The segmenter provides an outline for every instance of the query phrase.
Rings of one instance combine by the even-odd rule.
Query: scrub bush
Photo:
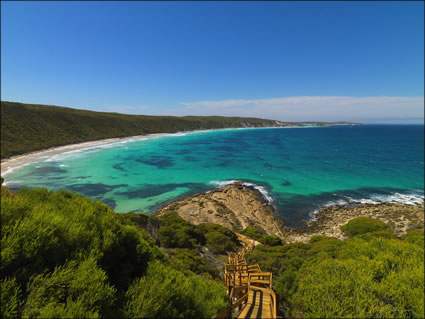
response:
[[[166,213],[160,216],[160,221],[159,238],[161,246],[168,248],[195,248],[201,245],[205,244],[206,239],[197,228],[184,220],[175,213]]]
[[[385,230],[389,230],[389,226],[383,222],[378,220],[366,217],[359,217],[349,221],[348,223],[341,227],[341,229],[346,235],[350,237],[367,233]]]
[[[219,312],[223,311],[228,304],[226,290],[224,285],[204,280],[194,275],[185,275],[179,271],[159,263],[155,262],[149,265],[146,276],[136,280],[130,287],[126,294],[127,301],[123,313],[126,318],[141,318],[145,317],[166,318],[210,318]]]
[[[424,311],[424,236],[422,230],[411,230],[401,238],[386,235],[389,227],[381,222],[367,219],[366,221],[351,223],[348,227],[342,226],[357,234],[344,241],[324,236],[313,236],[308,243],[296,243],[273,247],[259,245],[247,258],[248,263],[259,263],[263,271],[273,271],[274,287],[279,297],[279,308],[284,317],[327,318],[360,318],[371,317],[422,318]]]
[[[226,291],[222,285],[208,279],[218,277],[218,271],[196,252],[187,249],[177,250],[170,262],[144,227],[155,230],[160,223],[156,219],[130,215],[120,217],[104,204],[67,191],[52,192],[45,189],[22,189],[17,194],[2,186],[1,195],[1,313],[4,318],[40,317],[45,318],[96,318],[101,317],[120,318],[127,302],[126,295],[129,286],[136,281],[148,282],[155,281],[154,287],[168,287],[147,306],[162,309],[165,301],[175,306],[171,312],[175,317],[214,315],[217,309],[221,310],[225,300]],[[197,247],[206,240],[195,226],[173,216],[167,216],[163,222],[166,228],[178,223],[177,230],[188,236],[188,241]],[[183,287],[166,286],[167,282],[175,280],[173,276],[177,276]],[[177,245],[185,245],[183,237],[178,232]],[[148,279],[146,272],[149,262],[153,266]],[[175,270],[165,264],[181,267],[182,271]],[[190,305],[192,310],[187,311],[183,305]],[[161,275],[157,277],[154,273],[157,269]],[[201,274],[202,278],[191,271]]]
[[[49,318],[96,318],[107,315],[113,305],[116,291],[108,282],[106,274],[103,270],[99,268],[94,258],[89,258],[81,262],[72,261],[62,266],[56,267],[52,273],[36,275],[31,280],[28,285],[28,297],[23,312],[23,317],[34,318],[34,317]]]
[[[220,225],[209,223],[205,223],[197,226],[198,229],[206,239],[205,246],[209,249],[216,254],[226,254],[227,252],[231,252],[236,251],[241,244],[238,239],[236,234],[231,230]]]

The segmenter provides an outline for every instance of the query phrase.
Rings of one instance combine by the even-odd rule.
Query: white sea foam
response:
[[[215,185],[219,187],[221,187],[232,184],[239,182],[241,181],[235,180],[227,180],[225,181],[211,181],[208,183]]]
[[[25,182],[22,180],[14,180],[12,181],[4,181],[2,185],[7,186],[9,186],[15,184],[20,184]]]
[[[309,214],[310,220],[313,221],[317,220],[317,214],[319,213],[320,209],[316,209],[312,211]]]
[[[228,185],[236,183],[240,183],[245,186],[254,188],[260,192],[265,200],[270,204],[273,204],[273,199],[269,194],[265,187],[254,184],[255,183],[246,182],[239,180],[228,180],[224,181],[210,181],[210,184],[217,185],[218,187],[222,187]]]
[[[349,201],[341,199],[337,199],[339,200],[333,201],[327,202],[327,203],[322,206],[324,207],[329,207],[339,205],[346,205],[350,202]]]
[[[418,205],[423,204],[425,199],[423,194],[423,190],[411,190],[416,193],[404,194],[396,192],[389,194],[372,194],[367,198],[361,198],[357,199],[349,196],[345,196],[337,200],[327,202],[327,203],[320,205],[320,207],[309,212],[309,220],[313,221],[317,220],[317,216],[321,209],[334,206],[347,206],[365,204],[371,204],[373,205],[385,203],[400,203],[408,205]],[[336,196],[338,194],[334,193],[332,194]]]
[[[44,162],[56,162],[69,159],[86,154],[91,153],[122,146],[125,144],[136,141],[146,140],[149,138],[138,138],[126,139],[121,141],[107,142],[99,143],[91,145],[68,151],[64,151],[50,156],[46,156],[40,157],[40,159],[45,158]],[[92,142],[95,143],[97,142]]]
[[[13,167],[8,166],[6,170],[1,172],[1,174],[3,177],[11,173],[16,170],[26,166],[32,163],[27,163],[17,166],[11,166]]]
[[[390,194],[372,194],[367,198],[361,198],[357,199],[349,196],[344,196],[344,198],[333,201],[328,202],[322,205],[322,207],[329,207],[338,205],[359,204],[370,204],[393,203],[400,203],[408,205],[418,205],[423,204],[425,199],[423,194],[404,194],[396,192]],[[417,191],[420,192],[420,190]]]

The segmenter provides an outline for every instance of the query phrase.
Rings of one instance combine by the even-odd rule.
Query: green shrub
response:
[[[265,235],[265,232],[258,229],[254,227],[250,226],[249,226],[244,229],[244,230],[240,232],[242,234],[258,241]]]
[[[205,238],[196,227],[187,222],[175,213],[166,213],[160,216],[160,221],[159,238],[161,246],[169,248],[193,248],[198,247],[203,244],[205,244]]]
[[[238,247],[236,243],[231,240],[230,238],[223,234],[219,232],[212,232],[207,234],[207,242],[206,247],[210,249],[213,253],[218,254],[225,254],[228,252],[235,251]]]
[[[107,315],[113,305],[115,297],[115,290],[112,286],[108,284],[106,273],[97,266],[95,258],[90,258],[80,263],[72,261],[62,266],[57,266],[52,273],[36,275],[29,283],[27,292],[28,296],[26,303],[23,310],[23,317],[34,318],[34,317],[49,318],[97,318],[101,316]]]
[[[228,252],[232,252],[237,250],[240,245],[239,241],[236,234],[231,230],[220,225],[209,223],[205,223],[197,226],[198,229],[206,239],[205,246],[209,249],[216,254],[225,254]]]
[[[45,189],[22,189],[17,194],[2,186],[1,195],[1,263],[0,268],[2,276],[1,289],[1,315],[6,318],[36,317],[61,318],[122,317],[124,308],[129,317],[137,313],[151,316],[150,310],[159,315],[171,315],[175,317],[210,317],[223,309],[227,304],[226,291],[222,284],[205,278],[219,279],[219,270],[196,250],[178,248],[169,250],[173,258],[168,260],[147,231],[157,231],[171,246],[199,248],[208,242],[208,246],[223,250],[234,249],[238,237],[231,231],[216,225],[193,226],[174,214],[167,214],[160,219],[134,214],[117,215],[104,204],[67,191],[51,192]],[[155,298],[141,305],[137,295],[140,287],[126,295],[129,285],[136,282],[149,283],[150,287],[141,286],[148,293],[156,293]],[[150,261],[151,271],[145,276]],[[158,261],[170,264],[165,266]]]
[[[321,236],[313,236],[309,243],[293,243],[282,246],[270,247],[259,245],[247,257],[248,264],[258,263],[263,271],[273,271],[274,288],[279,297],[279,307],[285,317],[328,317],[337,318],[352,317],[422,317],[424,309],[424,249],[420,242],[424,239],[422,231],[411,231],[401,240],[397,238],[378,235],[389,230],[384,229],[355,236],[343,241],[331,237]]]
[[[280,269],[287,259],[284,258],[286,251],[286,246],[281,246],[269,247],[262,245],[257,245],[253,251],[246,256],[247,264],[260,264],[262,271],[270,271],[275,273],[279,272]]]
[[[16,282],[15,278],[4,278],[0,283],[0,309],[1,317],[5,319],[16,318],[20,316],[20,310],[22,301],[21,290],[19,286]]]
[[[369,232],[362,234],[357,235],[355,236],[366,240],[371,240],[374,238],[386,238],[388,239],[395,238],[397,237],[392,230],[388,227],[388,229],[383,229]]]
[[[161,255],[160,251],[154,247],[146,240],[149,236],[146,232],[133,226],[121,224],[113,211],[102,203],[65,191],[51,192],[45,189],[38,189],[26,190],[19,190],[17,197],[2,196],[1,205],[1,238],[1,271],[4,276],[15,277],[18,283],[23,287],[32,275],[54,270],[56,266],[64,264],[67,259],[84,260],[90,256],[95,258],[101,267],[106,271],[111,282],[120,289],[129,285],[134,277],[142,275],[148,261]]]
[[[156,244],[160,245],[159,238],[159,234],[160,222],[158,218],[154,216],[146,215],[142,213],[131,213],[120,213],[116,214],[121,224],[125,225],[136,226],[145,231],[141,234],[145,234],[144,239],[152,245]]]
[[[143,277],[137,280],[131,285],[126,294],[127,302],[123,311],[126,318],[141,318],[145,317],[174,318],[210,318],[227,307],[227,294],[224,286],[209,280],[202,279],[194,275],[186,275],[170,267],[164,265],[158,262],[153,262],[148,268],[147,274]]]
[[[174,268],[187,274],[189,270],[194,273],[198,274],[210,279],[220,279],[219,274],[219,270],[206,258],[201,256],[197,250],[180,248],[174,249],[168,249],[167,252],[171,254],[172,257],[170,262],[170,266]]]
[[[267,235],[264,231],[251,226],[249,226],[242,231],[240,233],[263,244],[263,245],[270,246],[276,246],[283,245],[284,241],[279,237],[275,235]]]
[[[265,235],[261,238],[260,243],[261,241],[264,245],[271,246],[276,246],[283,245],[284,242],[283,242],[281,238],[275,235]]]
[[[331,257],[335,257],[343,244],[344,244],[342,241],[337,239],[333,237],[321,236],[314,236],[310,239],[310,243],[311,245],[309,251],[310,255],[313,256],[320,253],[323,254],[327,254],[327,256]]]
[[[295,316],[298,310],[306,318],[319,317],[323,318],[366,317],[386,317],[409,318],[423,316],[424,306],[424,279],[423,250],[416,246],[396,239],[375,238],[369,241],[357,238],[348,241],[340,247],[339,257],[337,259],[326,257],[317,260],[313,263],[304,262],[299,272],[296,292],[290,298],[292,311],[291,315]]]
[[[341,230],[348,236],[350,237],[362,234],[384,230],[388,230],[389,226],[383,222],[378,220],[366,217],[359,217],[349,221],[346,225],[341,226]]]
[[[423,229],[419,230],[420,229],[410,229],[412,230],[408,230],[407,232],[402,238],[406,241],[410,243],[413,243],[421,247],[424,247],[424,233]]]

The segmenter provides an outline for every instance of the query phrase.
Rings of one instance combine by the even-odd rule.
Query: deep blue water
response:
[[[17,188],[24,186],[45,186],[52,189],[66,189],[79,192],[90,197],[102,200],[120,212],[137,211],[152,213],[162,205],[183,196],[215,188],[236,180],[254,185],[265,194],[287,226],[299,226],[320,207],[337,203],[373,202],[382,201],[423,202],[424,188],[424,125],[363,125],[310,128],[284,128],[220,130],[160,136],[114,143],[56,155],[39,161],[7,175],[6,180],[10,187]]]

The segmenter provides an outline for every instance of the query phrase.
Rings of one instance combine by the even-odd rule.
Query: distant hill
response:
[[[155,133],[168,133],[204,129],[243,127],[258,127],[279,126],[276,121],[254,118],[209,116],[187,116],[183,117],[161,116],[130,115],[115,113],[98,112],[54,106],[18,103],[1,101],[1,159],[7,158],[12,156],[63,145],[109,138],[122,137]]]
[[[331,123],[319,122],[285,122],[266,119],[239,117],[205,116],[186,116],[182,117],[170,116],[157,116],[135,115],[90,111],[57,106],[1,101],[1,159],[5,159],[15,155],[19,155],[52,147],[111,138],[125,137],[156,133],[169,133],[207,129],[257,127],[312,126],[328,126],[344,124],[357,124],[346,122]]]

